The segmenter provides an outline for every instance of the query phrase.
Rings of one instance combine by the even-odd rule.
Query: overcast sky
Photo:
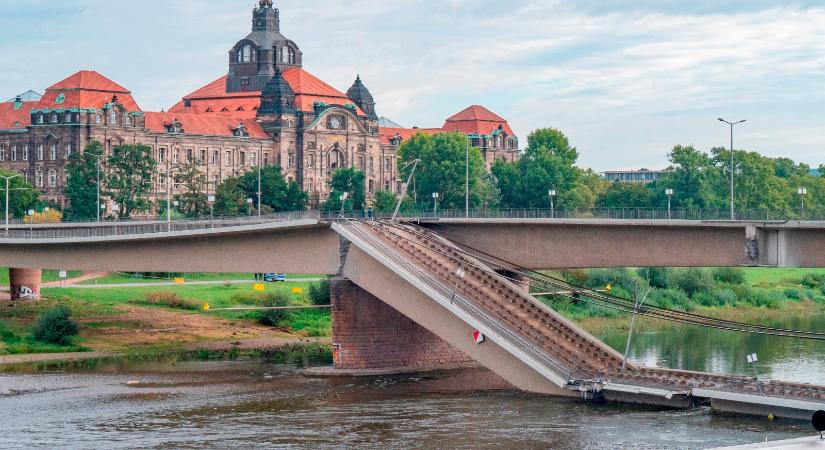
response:
[[[282,32],[302,47],[305,68],[343,92],[359,73],[376,98],[378,113],[406,126],[440,127],[445,118],[471,104],[482,104],[507,119],[526,145],[526,134],[538,127],[552,126],[564,130],[581,154],[580,165],[600,170],[666,166],[666,152],[675,144],[693,144],[704,150],[729,143],[728,129],[715,118],[748,119],[736,132],[737,146],[775,156],[786,156],[815,165],[825,162],[825,6],[822,1],[708,0],[561,1],[549,0],[275,0],[281,11]],[[186,94],[226,73],[229,48],[250,31],[253,0],[71,0],[0,0],[0,101],[30,88],[39,91],[80,69],[95,69],[131,90],[144,111],[166,109]]]

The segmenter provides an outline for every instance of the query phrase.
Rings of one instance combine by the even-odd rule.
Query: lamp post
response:
[[[432,195],[432,197],[434,201],[434,217],[437,217],[437,208],[439,196],[440,195],[438,192],[434,192]]]
[[[213,225],[214,219],[214,211],[215,195],[208,195],[207,199],[210,209],[210,227],[214,226]]]
[[[179,169],[174,167],[165,170],[165,174],[166,178],[165,180],[166,186],[166,192],[167,214],[167,231],[171,233],[171,185],[170,174],[174,171]]]
[[[555,218],[555,216],[554,209],[555,211],[554,199],[558,192],[554,189],[550,189],[549,192],[551,212],[551,218]]]
[[[0,178],[5,179],[5,233],[8,234],[9,228],[9,209],[10,185],[10,181],[15,178],[21,177],[21,174],[17,174],[10,176],[0,176]],[[17,190],[22,190],[22,188],[18,188]]]
[[[465,218],[469,218],[469,163],[470,143],[470,139],[468,136],[467,143],[466,151],[465,170]]]
[[[348,198],[348,192],[344,192],[344,193],[340,195],[339,199],[341,204],[340,212],[340,216],[342,216],[343,218],[344,212],[345,202]]]
[[[724,119],[720,117],[718,120],[727,124],[730,126],[730,195],[730,220],[735,220],[734,195],[734,158],[733,137],[733,133],[734,125],[746,122],[746,120],[742,120],[735,122],[731,122]]]
[[[800,198],[800,216],[801,220],[804,220],[804,197],[807,193],[807,188],[803,187],[799,187],[797,192]]]
[[[101,210],[100,181],[101,155],[95,155],[91,155],[97,158],[96,171],[96,183],[97,211],[96,215],[97,217],[97,222],[100,222],[101,218]]]
[[[667,217],[669,221],[671,218],[671,207],[672,197],[674,192],[673,189],[668,188],[665,192],[668,198],[668,213]]]
[[[251,216],[252,214],[252,210],[253,200],[252,198],[248,198],[247,197],[246,202],[248,206],[248,215]]]

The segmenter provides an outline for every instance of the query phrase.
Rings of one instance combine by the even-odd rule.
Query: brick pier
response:
[[[347,279],[338,278],[331,280],[332,320],[332,334],[334,365],[337,370],[408,368],[433,369],[441,367],[448,368],[473,363],[472,359],[452,346]]]
[[[39,298],[41,285],[42,270],[38,269],[16,268],[9,268],[9,276],[11,300]]]

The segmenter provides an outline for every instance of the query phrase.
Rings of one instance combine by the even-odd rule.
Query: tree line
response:
[[[437,192],[439,208],[463,210],[465,203],[465,189],[468,184],[470,208],[550,208],[549,190],[555,190],[554,204],[557,209],[577,210],[595,208],[666,208],[668,203],[667,189],[672,189],[672,208],[699,209],[723,209],[729,206],[730,150],[715,147],[706,153],[691,146],[676,145],[668,153],[669,167],[659,179],[647,184],[608,182],[592,170],[577,166],[579,153],[560,129],[544,128],[529,133],[526,146],[517,162],[496,161],[488,171],[481,152],[472,146],[467,155],[468,139],[463,133],[416,134],[399,147],[399,179],[406,181],[410,176],[414,161],[419,160],[402,204],[405,210],[433,208]],[[175,185],[177,193],[170,197],[171,213],[178,217],[202,217],[211,214],[233,216],[257,212],[258,178],[260,169],[261,213],[304,210],[310,199],[295,181],[286,180],[279,165],[269,165],[226,180],[212,187],[197,161],[187,161],[168,172],[158,166],[148,145],[116,145],[107,156],[101,143],[93,141],[82,151],[71,154],[66,165],[68,180],[64,191],[69,201],[65,217],[76,221],[96,218],[98,188],[103,199],[117,205],[117,217],[128,218],[137,214],[166,214],[165,188],[154,191],[156,174]],[[735,206],[741,210],[768,210],[792,216],[799,210],[798,188],[806,187],[805,208],[820,210],[825,208],[825,169],[815,176],[808,165],[785,158],[772,158],[744,150],[734,150]],[[365,190],[366,174],[356,167],[335,169],[330,180],[330,197],[319,207],[328,211],[373,209],[384,214],[394,209],[399,196],[387,190],[376,191],[371,203]],[[35,188],[21,177],[11,180],[10,212],[19,218],[32,208],[42,208],[46,205]],[[214,192],[214,202],[209,203],[208,192]],[[0,170],[0,175],[9,176],[12,172]],[[0,209],[5,200],[0,194]]]

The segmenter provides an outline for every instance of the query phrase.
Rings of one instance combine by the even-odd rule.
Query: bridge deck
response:
[[[421,281],[439,288],[472,317],[490,339],[507,341],[531,367],[540,371],[556,384],[569,390],[602,394],[620,393],[626,399],[635,396],[656,396],[666,398],[701,398],[808,411],[825,408],[825,387],[773,381],[764,384],[749,377],[723,375],[653,368],[628,364],[625,373],[621,374],[622,356],[612,349],[522,290],[511,280],[504,278],[483,262],[467,254],[448,241],[428,231],[408,225],[372,222],[340,227],[353,231],[360,239],[369,242],[372,251],[379,251],[399,261],[422,276]]]

